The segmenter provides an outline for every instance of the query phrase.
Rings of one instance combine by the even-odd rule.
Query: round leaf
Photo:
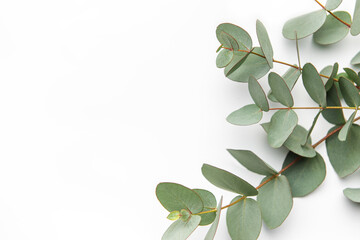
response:
[[[256,29],[257,35],[261,48],[270,67],[271,68],[273,68],[273,49],[268,35],[267,31],[265,27],[261,21],[257,20],[256,25]]]
[[[326,12],[324,9],[313,12],[294,18],[287,21],[284,26],[282,32],[284,37],[291,40],[304,38],[312,34],[318,30],[324,23],[326,19]]]
[[[198,226],[200,222],[201,218],[200,216],[196,215],[192,215],[189,220],[185,222],[181,220],[180,219],[175,222],[172,224],[170,226],[166,231],[162,237],[162,240],[186,240],[191,234]]]
[[[349,28],[341,22],[329,14],[327,17],[325,22],[319,30],[314,33],[313,37],[315,42],[321,45],[327,45],[332,44],[338,42],[344,38],[346,37],[349,32]],[[337,17],[345,22],[350,24],[351,22],[351,16],[348,12],[342,11],[332,13]]]
[[[252,76],[250,76],[248,84],[248,88],[251,96],[255,103],[261,110],[265,111],[269,111],[269,105],[266,95],[258,81]]]
[[[325,107],[326,105],[326,92],[324,84],[321,78],[316,69],[311,63],[308,63],[304,65],[302,73],[302,77],[304,86],[311,98],[317,103],[321,106]]]
[[[325,7],[327,10],[331,11],[337,8],[342,2],[342,0],[327,0]]]
[[[280,110],[275,113],[272,117],[270,123],[269,129],[267,137],[269,143],[271,147],[277,148],[281,147],[288,138],[293,131],[296,126],[298,121],[298,117],[294,111],[290,109],[291,110]]]
[[[164,182],[157,185],[156,191],[156,195],[158,199],[165,209],[166,209],[170,212],[177,211],[184,209],[188,209],[192,213],[199,213],[203,208],[203,203],[200,197],[197,193],[190,189],[179,184],[173,183],[168,183]]]
[[[351,174],[357,170],[360,166],[360,154],[359,150],[360,140],[360,126],[353,124],[349,131],[347,136],[346,141],[339,141],[338,136],[339,132],[335,133],[326,140],[326,146],[329,159],[334,169],[339,176],[343,178]],[[329,133],[338,127],[336,126],[329,130]]]
[[[272,91],[273,96],[282,104],[288,107],[292,107],[294,103],[293,100],[290,89],[289,88],[282,77],[277,74],[278,73],[271,72],[268,76],[268,81]]]
[[[262,221],[261,212],[258,204],[254,199],[246,198],[232,206],[228,208],[226,217],[227,227],[232,240],[256,240],[260,233],[262,225]],[[236,201],[242,197],[237,195],[232,201],[232,203]]]
[[[343,77],[340,77],[339,82],[340,89],[345,101],[349,107],[358,107],[360,104],[360,100],[359,91],[354,85],[351,81]]]
[[[360,64],[360,52],[359,52],[352,58],[351,63],[351,64],[355,65]]]
[[[222,196],[217,207],[216,216],[214,221],[210,228],[205,237],[205,240],[213,240],[215,236],[218,226],[220,218],[221,213],[221,209],[223,200]]]
[[[216,30],[216,35],[220,43],[224,44],[222,41],[221,33],[223,32],[226,33],[234,38],[238,44],[240,50],[250,50],[252,47],[252,40],[249,34],[243,29],[233,24],[227,23],[223,23],[218,26]],[[229,46],[223,45],[225,46],[230,48]]]
[[[227,117],[227,121],[232,124],[237,125],[243,126],[250,125],[257,123],[262,119],[263,113],[261,109],[254,104],[250,104],[243,107],[237,110],[232,113]]]
[[[210,192],[206,190],[200,189],[193,189],[200,197],[202,199],[204,207],[203,208],[202,212],[211,210],[216,207],[217,204],[215,196]],[[211,224],[214,220],[216,216],[216,212],[212,212],[208,213],[199,215],[201,216],[201,221],[199,225],[202,226]]]
[[[226,49],[224,49],[220,51],[221,52],[217,55],[216,62],[216,66],[219,68],[223,68],[230,64],[234,56],[234,52]]]
[[[293,202],[290,186],[286,176],[282,175],[273,179],[269,182],[259,189],[259,193],[257,197],[258,202],[260,206],[262,217],[266,225],[271,229],[273,229],[281,225],[286,218],[289,214],[292,208]],[[268,179],[266,177],[263,182]]]
[[[309,158],[302,157],[293,165],[282,173],[282,174],[286,176],[290,184],[293,197],[302,197],[307,195],[315,190],[322,183],[325,178],[326,174],[326,169],[324,161],[320,154],[317,153],[315,157]],[[299,157],[299,156],[291,152],[289,152],[286,157],[282,167],[283,168],[290,164],[292,162]]]
[[[343,124],[345,123],[345,119],[343,114],[343,110],[341,109],[326,109],[322,111],[322,113],[323,117],[330,123],[338,125]],[[336,85],[333,85],[327,93],[326,99],[327,101],[327,106],[341,106],[341,104]]]
[[[355,10],[354,11],[353,18],[353,22],[351,26],[351,31],[350,31],[353,36],[355,36],[359,34],[360,32],[360,0],[356,0]]]
[[[202,169],[202,173],[207,180],[214,185],[225,190],[240,194],[247,196],[252,196],[257,195],[258,192],[254,187],[244,180],[238,177],[233,174],[226,171],[207,164],[203,164]]]
[[[358,203],[360,203],[360,189],[356,188],[345,188],[343,192],[346,197],[352,201]]]

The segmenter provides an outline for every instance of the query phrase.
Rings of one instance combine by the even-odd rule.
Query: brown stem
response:
[[[327,10],[325,6],[321,4],[318,0],[315,0],[315,2],[316,2],[325,10],[332,16],[339,21],[345,25],[349,28],[351,28],[351,25],[342,20],[331,12],[330,10]]]

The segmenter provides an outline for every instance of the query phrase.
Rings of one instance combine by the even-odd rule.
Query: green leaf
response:
[[[353,22],[351,26],[351,35],[355,36],[359,34],[360,32],[360,0],[356,0],[355,10],[354,11],[353,18]]]
[[[349,68],[344,68],[344,70],[347,74],[348,75],[348,79],[354,82],[358,85],[360,85],[360,78],[357,73],[353,70]]]
[[[360,104],[360,98],[358,89],[354,86],[353,82],[343,77],[340,77],[339,82],[340,89],[345,101],[349,107],[358,107]]]
[[[345,188],[343,192],[346,197],[350,200],[356,203],[360,203],[360,189],[356,188]]]
[[[328,65],[330,66],[327,66],[323,69],[319,73],[325,76],[327,76],[330,78],[321,77],[325,86],[326,91],[329,91],[330,89],[333,85],[335,76],[337,75],[339,65],[337,64],[339,63],[335,63],[334,66]]]
[[[251,75],[258,79],[264,76],[270,69],[270,68],[265,58],[261,56],[265,56],[264,55],[260,47],[255,47],[252,52],[240,66],[235,70],[229,74],[226,74],[228,78],[234,81],[243,82],[248,82],[248,80]],[[229,69],[225,68],[225,73],[227,73]]]
[[[216,216],[214,221],[212,225],[207,233],[205,237],[205,240],[213,240],[215,236],[218,226],[220,218],[221,213],[221,209],[223,200],[223,198],[222,196],[217,207]]]
[[[181,220],[180,219],[170,225],[170,226],[166,231],[162,237],[162,240],[186,240],[191,234],[198,226],[200,222],[201,218],[200,216],[196,215],[192,215],[189,220],[190,221],[185,222]]]
[[[357,112],[357,110],[353,112],[349,118],[346,123],[340,131],[339,130],[338,139],[341,141],[345,141],[346,139],[353,122]]]
[[[261,109],[254,104],[250,104],[243,107],[233,112],[227,117],[227,121],[232,124],[237,125],[244,126],[251,125],[257,123],[262,119],[263,113]]]
[[[230,64],[234,56],[234,52],[226,49],[224,49],[220,51],[221,52],[217,55],[216,62],[216,66],[219,68],[223,68]]]
[[[315,67],[310,63],[306,63],[303,68],[302,75],[303,83],[305,88],[312,99],[321,106],[324,107],[326,106],[326,92],[324,84],[322,80]]]
[[[315,117],[311,126],[309,130],[305,141],[304,140],[304,145],[308,142],[308,138],[309,139],[314,128],[317,122],[320,115],[323,110],[321,108]]]
[[[203,208],[201,212],[208,211],[213,209],[216,208],[217,203],[216,200],[215,196],[210,192],[206,190],[202,189],[193,189],[200,197],[203,202],[204,207]],[[212,212],[208,213],[199,215],[201,216],[201,221],[199,225],[202,226],[211,224],[214,220],[216,216],[216,214],[215,212]]]
[[[252,152],[248,150],[240,150],[228,149],[228,152],[241,164],[249,170],[258,174],[267,176],[270,175],[274,175],[278,173],[270,166],[261,159],[255,154]]]
[[[203,164],[202,169],[202,173],[207,180],[214,185],[225,190],[240,194],[247,196],[253,196],[258,194],[257,190],[251,185],[249,183],[233,174],[226,171],[207,164]]]
[[[261,110],[265,111],[269,111],[269,105],[266,95],[258,81],[252,76],[250,76],[248,84],[248,88],[251,96],[255,103]]]
[[[337,132],[331,136],[326,140],[326,146],[329,159],[334,169],[339,176],[343,178],[351,174],[357,170],[360,166],[360,153],[359,149],[360,141],[360,126],[353,124],[349,131],[348,135],[345,141],[339,141],[338,136],[339,132]],[[336,126],[329,130],[329,133],[335,130],[338,127]]]
[[[239,45],[235,38],[233,37],[229,34],[225,32],[221,32],[220,35],[221,40],[222,38],[221,44],[222,42],[222,45],[234,51],[238,51],[240,49],[239,46]]]
[[[262,22],[259,20],[257,20],[256,25],[256,30],[258,39],[262,50],[271,69],[272,67],[273,69],[273,50],[268,34],[266,29]]]
[[[292,208],[293,202],[290,186],[286,176],[282,175],[273,179],[267,183],[259,189],[259,193],[257,197],[258,202],[260,206],[262,217],[266,225],[271,229],[273,229],[281,225],[286,218],[289,214]],[[266,181],[270,177],[266,177],[262,182]]]
[[[349,28],[341,22],[329,14],[327,17],[325,22],[319,30],[314,33],[313,37],[315,42],[321,45],[327,45],[332,44],[338,42],[347,36],[349,32]],[[347,23],[351,24],[351,16],[348,12],[342,11],[338,11],[333,13],[334,15],[343,21]]]
[[[337,8],[342,2],[342,0],[327,0],[325,7],[327,10],[331,11]]]
[[[285,24],[282,31],[284,37],[288,39],[295,40],[297,34],[297,38],[300,39],[304,38],[312,34],[318,30],[324,23],[326,19],[326,11],[322,9],[317,11],[316,11],[288,20]]]
[[[233,58],[229,64],[225,67],[224,72],[225,76],[228,76],[238,69],[245,61],[248,57],[252,51],[252,50],[249,52],[234,52],[234,54]]]
[[[228,208],[226,217],[227,227],[232,240],[256,240],[260,233],[262,225],[262,221],[261,212],[258,204],[254,199],[246,198],[232,206]],[[231,203],[239,200],[242,196],[238,196],[233,199]]]
[[[294,86],[301,74],[300,70],[292,67],[288,69],[282,77],[290,90],[292,90]],[[276,98],[274,96],[271,90],[270,90],[268,94],[268,98],[272,101],[274,102],[278,102]]]
[[[298,118],[296,114],[293,110],[289,109],[291,110],[280,110],[275,113],[272,117],[270,123],[270,125],[267,138],[270,145],[271,146],[275,148],[281,147],[283,144],[288,138],[293,131],[298,122]]]
[[[222,40],[221,35],[220,37],[222,31],[233,37],[237,42],[239,46],[239,49],[244,50],[250,50],[252,47],[252,40],[250,36],[245,30],[240,27],[233,24],[227,23],[223,23],[218,26],[216,30],[216,35],[219,41],[219,42],[223,44],[221,41]]]
[[[218,53],[223,47],[223,45],[222,44],[217,48],[216,53]]]
[[[351,64],[355,65],[360,64],[360,52],[359,52],[352,58],[351,63]]]
[[[272,91],[273,96],[282,104],[288,107],[292,107],[294,103],[293,100],[290,89],[289,88],[285,82],[283,78],[276,73],[275,72],[271,72],[268,76],[268,81]]]
[[[338,125],[344,124],[345,120],[342,109],[324,109],[322,112],[323,117],[330,123]],[[341,104],[336,85],[333,85],[327,93],[327,97],[326,98],[327,102],[327,106],[341,106]]]
[[[158,184],[156,190],[156,195],[158,199],[165,209],[166,209],[170,212],[175,211],[179,211],[182,209],[187,209],[193,213],[199,213],[203,208],[203,203],[200,197],[197,193],[190,189],[179,184],[173,183],[164,182]]]
[[[167,219],[174,221],[179,219],[180,217],[180,212],[178,211],[172,211],[172,213],[171,211],[167,217]]]
[[[316,156],[309,158],[301,157],[291,152],[289,152],[286,157],[282,166],[283,169],[296,159],[298,159],[297,162],[283,172],[282,174],[286,176],[289,182],[291,189],[293,197],[302,197],[307,195],[315,190],[322,183],[325,178],[326,174],[326,167],[323,159],[320,154],[316,153]]]

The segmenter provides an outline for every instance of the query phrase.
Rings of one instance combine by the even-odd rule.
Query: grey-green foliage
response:
[[[171,224],[169,228],[167,229],[162,237],[162,240],[184,240],[188,238],[194,230],[198,227],[201,220],[201,217],[197,215],[192,215],[187,222],[185,222],[180,219]]]
[[[360,203],[360,189],[358,188],[345,188],[343,192],[346,197],[352,201],[358,203]]]
[[[327,0],[325,7],[326,9],[330,11],[336,9],[342,2],[342,0]]]
[[[353,18],[353,22],[351,26],[351,34],[354,36],[358,35],[360,32],[360,0],[356,0],[355,10],[354,11]]]
[[[215,236],[218,226],[220,218],[221,210],[223,199],[223,197],[222,196],[217,207],[216,216],[212,225],[207,233],[205,237],[205,240],[213,240]]]
[[[272,67],[273,69],[273,50],[268,34],[266,29],[262,22],[259,20],[257,20],[256,25],[256,30],[260,45],[266,59],[271,69]]]
[[[277,101],[284,105],[288,107],[292,107],[294,104],[293,98],[290,90],[284,79],[281,76],[274,72],[271,72],[268,77],[269,87],[270,85],[271,89],[273,95]]]
[[[319,74],[316,69],[311,63],[308,63],[304,65],[302,73],[303,84],[309,95],[313,100],[321,106],[324,107],[326,106],[326,90],[323,82]]]
[[[257,123],[262,119],[263,113],[261,109],[257,106],[255,104],[251,104],[243,107],[233,112],[227,117],[227,121],[232,124],[237,125],[243,126],[250,125]]]
[[[203,208],[201,212],[203,212],[211,210],[215,208],[216,208],[217,204],[215,196],[210,192],[206,190],[202,189],[193,189],[200,197],[203,203]],[[201,216],[201,222],[198,224],[201,226],[207,225],[211,224],[214,220],[216,216],[216,212],[212,212],[208,213],[199,215]]]
[[[269,104],[266,95],[259,82],[252,76],[250,76],[249,79],[248,86],[249,92],[256,105],[262,110],[265,111],[269,111]]]

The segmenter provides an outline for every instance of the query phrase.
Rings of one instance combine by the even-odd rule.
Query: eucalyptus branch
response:
[[[351,28],[351,25],[345,22],[341,19],[332,13],[330,10],[326,9],[326,7],[317,0],[314,1],[317,3],[332,16],[337,20],[349,28]]]

